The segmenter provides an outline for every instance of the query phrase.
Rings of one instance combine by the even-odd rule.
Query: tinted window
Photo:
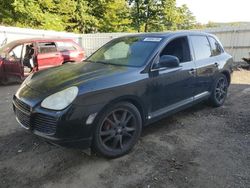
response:
[[[209,37],[209,39],[211,46],[212,56],[215,56],[221,54],[222,50],[221,46],[220,45],[217,40],[216,41],[213,37]]]
[[[72,43],[68,42],[57,42],[57,47],[59,51],[65,51],[76,50],[76,49]]]
[[[49,43],[42,42],[44,43],[39,43],[38,45],[38,49],[39,53],[43,54],[45,53],[49,53],[56,52],[57,50],[56,46],[54,42],[47,42]]]
[[[180,61],[180,63],[187,62],[191,61],[190,51],[188,42],[187,37],[182,37],[180,38],[174,39],[173,41],[169,42],[162,52],[161,55],[172,55],[178,57]]]
[[[138,67],[144,65],[149,57],[162,40],[162,38],[158,37],[124,37],[122,38],[116,39],[108,43],[101,48],[97,51],[89,58],[87,60],[95,62],[111,64],[117,65],[130,66]]]
[[[206,36],[191,36],[190,39],[191,37],[192,44],[193,46],[196,59],[197,60],[205,59],[211,57],[212,54],[211,53],[210,45],[208,40]]]

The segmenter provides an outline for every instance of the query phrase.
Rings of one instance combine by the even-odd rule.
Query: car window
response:
[[[12,61],[20,60],[22,56],[22,51],[23,45],[19,45],[15,47],[8,53],[8,58]]]
[[[212,37],[208,37],[211,45],[212,56],[216,56],[222,53],[222,48],[218,42],[217,40],[216,40]]]
[[[104,51],[104,56],[106,60],[112,59],[113,58],[118,59],[122,58],[126,58],[128,54],[129,50],[129,45],[124,42],[120,42],[116,44],[109,49],[105,52]]]
[[[161,53],[161,57],[163,55],[170,55],[178,57],[178,58],[180,61],[180,63],[188,62],[191,61],[191,58],[189,45],[187,37],[179,37],[181,38],[177,38],[168,43],[166,47],[165,47]]]
[[[128,66],[139,67],[145,64],[147,60],[152,53],[162,40],[162,38],[158,37],[139,37],[135,36],[137,37],[125,37],[117,39],[115,39],[102,47],[98,50],[91,56],[86,60],[88,61],[117,65]]]
[[[193,46],[194,52],[196,59],[197,60],[205,59],[210,57],[212,56],[209,42],[206,36],[190,36],[191,41]]]
[[[76,50],[76,47],[72,44],[74,43],[68,42],[56,42],[58,50],[59,51],[69,51]]]
[[[42,43],[38,43],[38,51],[40,54],[49,53],[55,52],[57,51],[56,44],[53,42],[40,42]]]

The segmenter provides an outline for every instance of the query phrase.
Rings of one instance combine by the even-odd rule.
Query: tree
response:
[[[17,19],[16,18],[15,12],[12,6],[12,2],[13,4],[14,0],[1,0],[0,9],[0,24],[4,24],[11,25],[15,22],[13,21]]]
[[[51,29],[60,31],[61,30],[65,30],[65,24],[66,24],[68,20],[68,16],[73,14],[72,13],[74,12],[76,5],[74,1],[75,0],[20,0],[14,0],[14,2],[10,5],[13,7],[15,14],[16,15],[14,20],[16,26],[37,28],[46,29]]]
[[[196,27],[196,23],[195,18],[186,5],[179,7],[176,6],[176,0],[1,0],[0,9],[0,23],[2,24],[23,27],[27,27],[45,29],[49,29],[61,31],[69,31],[79,33],[112,32],[129,32],[140,31],[147,32],[183,29],[188,29]]]
[[[158,0],[129,0],[129,3],[131,7],[131,11],[132,27],[139,32],[142,31],[147,32],[150,30],[149,27],[151,28],[155,28],[157,31],[159,20],[160,19],[158,19],[161,14],[161,9],[160,4],[162,3]]]
[[[196,24],[196,20],[192,13],[185,4],[180,7],[178,7],[179,15],[180,17],[178,25],[178,29],[191,29],[195,28],[197,23]]]
[[[133,22],[132,27],[134,27],[138,32],[142,31],[146,32],[157,31],[173,30],[180,29],[188,29],[192,28],[195,24],[195,18],[190,11],[186,5],[179,7],[176,6],[176,0],[129,0],[131,7],[131,14]]]
[[[98,29],[98,24],[99,22],[97,18],[93,15],[93,11],[91,5],[91,0],[90,2],[82,0],[76,0],[76,8],[73,14],[70,16],[67,27],[66,28],[67,31],[85,33],[89,33],[96,32]]]
[[[125,32],[130,30],[131,20],[129,14],[129,8],[127,2],[124,0],[110,0],[105,2],[105,10],[103,13],[99,26],[100,26],[99,29],[100,32]]]

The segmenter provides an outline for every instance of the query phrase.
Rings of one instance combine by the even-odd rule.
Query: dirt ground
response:
[[[166,187],[170,188],[201,187],[206,188],[221,187],[250,188],[250,71],[236,71],[233,76],[233,80],[229,90],[228,98],[224,106],[219,108],[212,108],[203,103],[178,113],[145,128],[139,141],[131,153],[121,158],[110,160],[94,156],[90,156],[81,151],[52,146],[33,135],[28,133],[18,125],[12,112],[11,99],[19,85],[5,86],[0,86],[0,187],[47,187],[51,188],[82,187],[86,188],[91,187],[138,187],[153,188]]]

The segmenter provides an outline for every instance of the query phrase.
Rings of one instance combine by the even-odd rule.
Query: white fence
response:
[[[18,39],[27,38],[43,37],[66,38],[70,38],[74,40],[80,44],[85,50],[87,55],[91,54],[101,46],[114,38],[125,35],[134,34],[132,33],[107,33],[89,34],[85,34],[81,35],[72,33],[60,32],[40,30],[29,29],[10,27],[6,27],[0,26],[0,46],[3,41],[7,40],[7,42]],[[241,62],[243,57],[250,57],[250,28],[233,27],[231,28],[223,28],[204,30],[207,32],[215,34],[221,41],[226,51],[230,53],[234,58],[234,62]]]
[[[9,27],[0,26],[0,46],[5,43],[7,42],[7,43],[12,41],[14,40],[28,38],[70,38],[80,44],[82,43],[81,38],[82,40],[82,35],[75,34],[73,33],[61,32],[42,30],[29,29],[25,28]]]

